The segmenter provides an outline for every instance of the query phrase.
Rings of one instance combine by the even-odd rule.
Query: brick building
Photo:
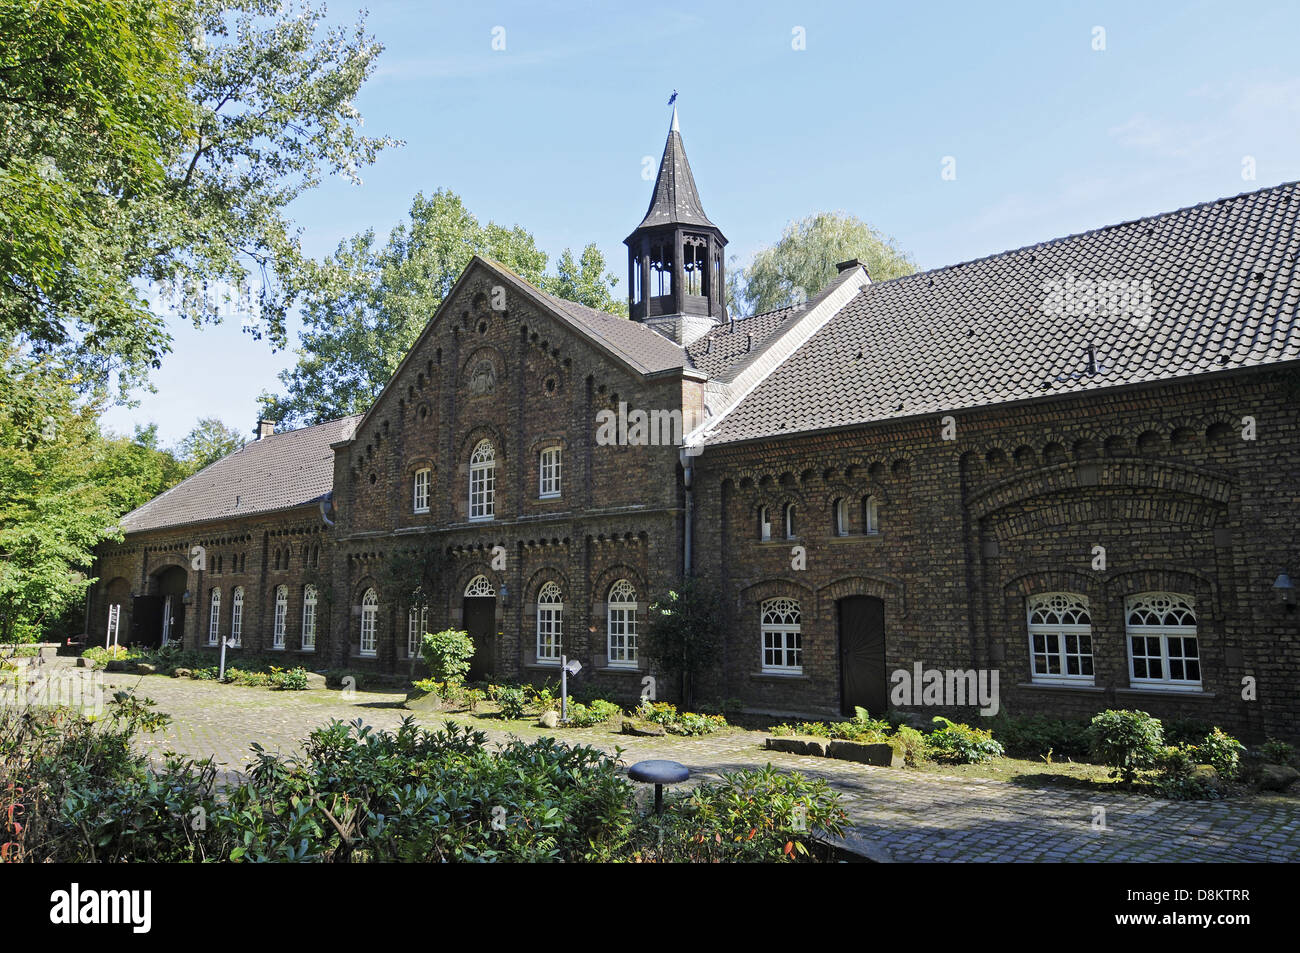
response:
[[[461,626],[476,640],[474,677],[553,678],[561,651],[583,661],[587,677],[613,696],[635,697],[650,669],[636,645],[650,603],[688,573],[717,586],[727,615],[723,659],[696,694],[741,699],[754,710],[825,715],[890,706],[899,685],[929,670],[997,673],[1001,709],[1084,715],[1112,706],[1218,723],[1245,736],[1300,736],[1300,620],[1289,578],[1300,571],[1300,422],[1296,372],[1300,349],[1300,186],[1288,184],[876,284],[856,261],[811,299],[745,319],[726,315],[722,231],[705,216],[674,117],[649,210],[628,239],[630,321],[549,296],[495,263],[475,257],[367,414],[276,435],[264,420],[257,440],[123,518],[124,542],[101,548],[90,605],[92,637],[102,637],[110,604],[120,605],[127,639],[202,647],[237,638],[240,652],[281,653],[299,665],[409,672],[419,633]]]

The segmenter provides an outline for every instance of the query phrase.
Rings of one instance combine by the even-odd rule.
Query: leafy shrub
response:
[[[723,716],[680,712],[673,704],[662,702],[652,702],[648,699],[643,699],[637,711],[638,715],[646,720],[662,726],[670,733],[687,736],[697,736],[711,734],[728,726]]]
[[[1215,727],[1209,723],[1192,719],[1170,719],[1162,722],[1164,742],[1168,745],[1199,745],[1203,739],[1213,731]]]
[[[1215,726],[1195,748],[1202,761],[1214,767],[1218,775],[1225,780],[1233,780],[1238,775],[1241,755],[1246,749],[1238,740],[1228,735],[1219,728]]]
[[[270,678],[272,687],[281,690],[298,691],[307,690],[309,686],[307,671],[301,667],[297,667],[287,670],[273,668]]]
[[[345,688],[345,679],[352,678],[351,687],[355,690],[363,690],[367,684],[366,674],[362,672],[340,669],[333,669],[325,671],[326,685],[331,688]]]
[[[1008,753],[1014,756],[1034,758],[1081,759],[1088,757],[1090,750],[1086,721],[1078,720],[1058,719],[1043,715],[1012,716],[1004,712],[992,719],[991,728],[994,737],[1000,741]]]
[[[221,682],[246,687],[265,687],[272,684],[272,673],[249,671],[236,667],[227,667]]]
[[[957,763],[972,764],[982,763],[1004,754],[1003,746],[994,739],[990,730],[974,728],[968,725],[956,723],[942,716],[937,716],[932,720],[940,726],[925,739],[930,753],[938,759]]]
[[[1096,715],[1091,721],[1087,733],[1092,754],[1102,763],[1112,768],[1112,776],[1131,784],[1139,771],[1153,766],[1163,746],[1164,738],[1161,722],[1145,712],[1125,710],[1107,710]]]
[[[1199,750],[1194,745],[1180,744],[1160,747],[1155,755],[1153,765],[1159,773],[1152,783],[1155,791],[1164,797],[1181,800],[1215,798],[1219,796],[1215,788],[1206,781],[1194,776],[1195,769],[1201,758]]]
[[[888,743],[903,757],[905,766],[914,767],[930,759],[930,749],[925,735],[918,730],[906,725],[899,725],[892,736],[887,739]]]
[[[470,660],[475,652],[475,647],[472,639],[465,630],[447,629],[436,633],[424,633],[421,644],[421,653],[432,677],[439,681],[455,683],[461,682],[470,669]]]
[[[514,687],[500,687],[496,694],[496,700],[499,706],[502,717],[511,720],[516,720],[524,717],[527,712],[528,706],[526,695],[522,688]]]
[[[1267,763],[1282,765],[1290,765],[1295,757],[1295,750],[1293,746],[1285,741],[1269,737],[1259,748],[1259,753]]]
[[[94,664],[94,669],[102,669],[110,661],[120,661],[140,657],[140,653],[124,646],[116,645],[111,647],[97,646],[84,650],[81,657],[90,659]]]
[[[648,817],[637,834],[641,845],[634,859],[644,862],[794,862],[828,858],[830,854],[824,838],[841,835],[846,818],[837,795],[822,779],[813,779],[799,773],[779,771],[770,764],[760,769],[722,774],[721,781],[702,784],[688,794],[669,799],[669,808],[661,818]]]
[[[191,673],[190,677],[196,680],[216,680],[218,675],[219,670],[215,667],[194,669]]]
[[[588,706],[574,700],[569,702],[567,711],[568,719],[568,724],[574,727],[590,727],[608,722],[614,718],[622,715],[622,710],[620,706],[607,700],[595,699]]]

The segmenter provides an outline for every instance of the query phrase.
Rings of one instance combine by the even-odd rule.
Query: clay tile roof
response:
[[[288,509],[315,502],[332,490],[334,454],[330,444],[350,437],[361,416],[354,416],[261,438],[219,460],[125,516],[119,524],[124,533],[134,533],[168,527]]]
[[[710,444],[864,424],[887,419],[1153,381],[1300,359],[1300,184],[1291,183],[1035,245],[973,261],[868,285],[711,430]],[[1085,314],[1063,304],[1087,300],[1085,281],[1150,282],[1150,314],[1124,313],[1104,302]]]
[[[534,291],[575,324],[583,333],[597,338],[643,375],[686,367],[686,352],[679,345],[641,323],[616,315],[606,313],[550,294],[534,287]]]

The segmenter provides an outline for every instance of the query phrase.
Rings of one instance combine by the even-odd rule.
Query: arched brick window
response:
[[[316,638],[317,597],[317,588],[313,585],[307,585],[304,589],[304,593],[301,646],[304,651],[314,651]]]
[[[218,645],[221,596],[221,590],[215,587],[210,590],[210,606],[209,623],[207,637],[207,645],[212,646]]]
[[[559,663],[562,649],[563,609],[563,597],[559,586],[553,582],[547,582],[539,592],[537,602],[537,662],[542,663]]]
[[[1028,626],[1031,655],[1031,675],[1034,682],[1050,684],[1055,683],[1092,684],[1094,677],[1090,609],[1087,597],[1073,593],[1055,592],[1033,595],[1027,600]]]
[[[637,598],[635,589],[628,579],[620,579],[612,585],[608,594],[607,609],[607,659],[610,666],[636,667],[638,659],[637,634]]]
[[[781,674],[802,674],[801,614],[799,601],[787,598],[777,598],[762,602],[761,609],[762,671]]]
[[[281,585],[276,588],[274,606],[272,649],[284,649],[286,642],[288,596],[287,586]]]
[[[469,520],[489,520],[494,518],[495,479],[495,450],[490,440],[481,440],[475,448],[470,458],[469,491]]]
[[[1126,602],[1126,632],[1129,648],[1130,678],[1132,684],[1142,687],[1189,691],[1202,688],[1197,630],[1197,619],[1193,598],[1188,595],[1166,592],[1147,592],[1130,596]]]
[[[377,635],[378,601],[376,591],[372,588],[364,593],[361,604],[360,639],[359,649],[360,655],[371,657],[377,655]]]

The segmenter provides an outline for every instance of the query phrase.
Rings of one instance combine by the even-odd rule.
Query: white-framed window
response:
[[[318,591],[314,585],[306,585],[304,591],[301,646],[304,651],[314,651],[315,647]]]
[[[548,582],[540,588],[537,600],[537,661],[541,663],[559,662],[562,648],[563,607],[563,597],[559,586],[553,582]]]
[[[428,606],[423,600],[422,594],[417,593],[408,611],[408,642],[407,646],[408,658],[420,658],[423,639],[428,630]]]
[[[791,540],[795,539],[795,504],[791,503],[786,503],[783,509],[783,516],[784,532],[786,540]]]
[[[485,520],[492,519],[494,515],[495,477],[495,450],[490,440],[483,440],[475,448],[470,459],[469,502],[469,520]]]
[[[786,598],[778,598],[764,601],[761,606],[762,670],[766,672],[785,674],[802,674],[801,616],[799,601]]]
[[[276,588],[275,594],[272,649],[284,649],[286,644],[287,615],[288,603],[288,591],[287,586],[281,585]]]
[[[1147,592],[1130,596],[1126,602],[1126,634],[1129,647],[1130,683],[1135,686],[1175,690],[1192,691],[1201,689],[1201,676],[1197,632],[1197,622],[1193,597],[1170,592]]]
[[[835,536],[845,536],[849,535],[848,503],[844,498],[839,498],[834,501],[833,510],[833,531]]]
[[[414,513],[428,513],[431,481],[431,469],[425,468],[416,471],[414,475],[413,504]]]
[[[230,630],[230,637],[234,647],[240,647],[242,643],[242,615],[244,600],[244,591],[242,587],[237,587],[233,590]]]
[[[558,446],[541,450],[539,465],[540,475],[539,498],[552,498],[561,496],[561,475],[562,453]]]
[[[868,535],[879,533],[879,521],[878,502],[876,497],[872,495],[864,498],[863,503],[863,532]]]
[[[620,579],[612,585],[608,595],[607,608],[607,659],[610,666],[635,667],[638,661],[637,638],[637,605],[635,589],[628,579]]]
[[[1027,601],[1032,681],[1040,683],[1057,683],[1094,684],[1094,673],[1089,602],[1085,596],[1065,591],[1032,595]]]
[[[377,630],[378,602],[377,595],[374,589],[367,589],[363,596],[361,606],[360,637],[359,651],[361,656],[375,656],[377,652]]]
[[[770,508],[767,506],[762,506],[759,511],[759,537],[761,541],[767,541],[771,539],[771,523]]]
[[[218,644],[221,595],[221,590],[215,587],[210,590],[210,607],[209,624],[207,636],[207,645],[214,646]]]

